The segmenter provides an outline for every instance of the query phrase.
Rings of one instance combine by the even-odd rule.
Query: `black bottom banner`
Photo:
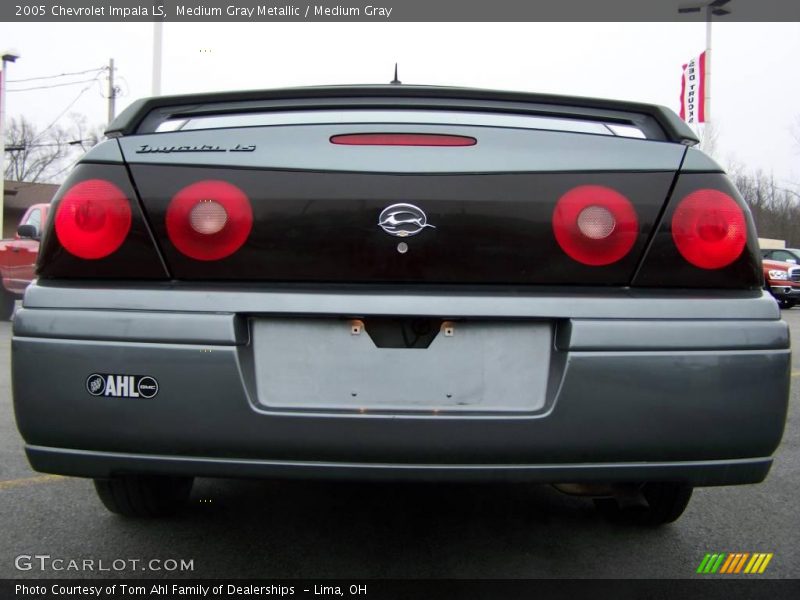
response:
[[[128,580],[101,579],[93,580],[0,580],[0,599],[40,599],[67,600],[93,598],[102,600],[113,599],[143,600],[148,599],[178,599],[291,598],[329,600],[340,598],[366,598],[370,600],[421,599],[449,600],[546,599],[612,598],[616,600],[635,599],[680,599],[701,598],[705,600],[723,599],[800,598],[800,580],[728,580],[715,578],[703,580],[650,580],[642,579],[620,580],[550,580],[457,580],[449,579],[403,580]]]

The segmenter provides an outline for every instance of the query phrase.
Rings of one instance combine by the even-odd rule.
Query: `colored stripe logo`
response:
[[[760,574],[764,573],[774,554],[772,553],[748,553],[707,553],[696,570],[697,574]]]

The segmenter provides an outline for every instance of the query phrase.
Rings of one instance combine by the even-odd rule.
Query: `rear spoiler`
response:
[[[276,110],[308,110],[354,108],[475,110],[591,120],[637,127],[650,139],[674,142],[692,146],[699,142],[698,137],[676,113],[663,106],[614,100],[529,93],[437,86],[376,85],[372,86],[329,86],[207,93],[146,98],[137,100],[125,109],[109,126],[105,133],[110,137],[155,132],[160,124],[170,119]]]

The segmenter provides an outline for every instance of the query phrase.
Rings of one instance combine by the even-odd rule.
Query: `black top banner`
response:
[[[0,20],[11,22],[125,22],[158,21],[181,22],[277,22],[281,21],[340,22],[608,22],[703,21],[710,17],[714,20],[749,22],[800,21],[800,2],[793,0],[718,0],[707,0],[377,0],[373,2],[345,0],[149,0],[13,0],[0,4]]]

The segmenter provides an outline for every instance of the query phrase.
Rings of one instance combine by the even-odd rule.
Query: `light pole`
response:
[[[163,27],[163,23],[159,21],[155,21],[153,28],[153,45],[152,68],[152,95],[157,96],[161,94],[161,81],[162,59]]]
[[[6,91],[6,64],[15,62],[20,56],[12,52],[4,52],[2,55],[2,69],[0,69],[0,238],[4,237],[3,232],[4,196],[5,160],[5,133]]]
[[[706,36],[705,65],[704,82],[705,86],[704,103],[704,125],[709,125],[711,120],[710,103],[711,91],[711,36],[712,30],[711,25],[713,16],[723,16],[731,13],[731,11],[722,7],[730,2],[730,0],[713,0],[710,2],[706,2],[679,6],[678,13],[696,13],[705,11],[706,19]]]

